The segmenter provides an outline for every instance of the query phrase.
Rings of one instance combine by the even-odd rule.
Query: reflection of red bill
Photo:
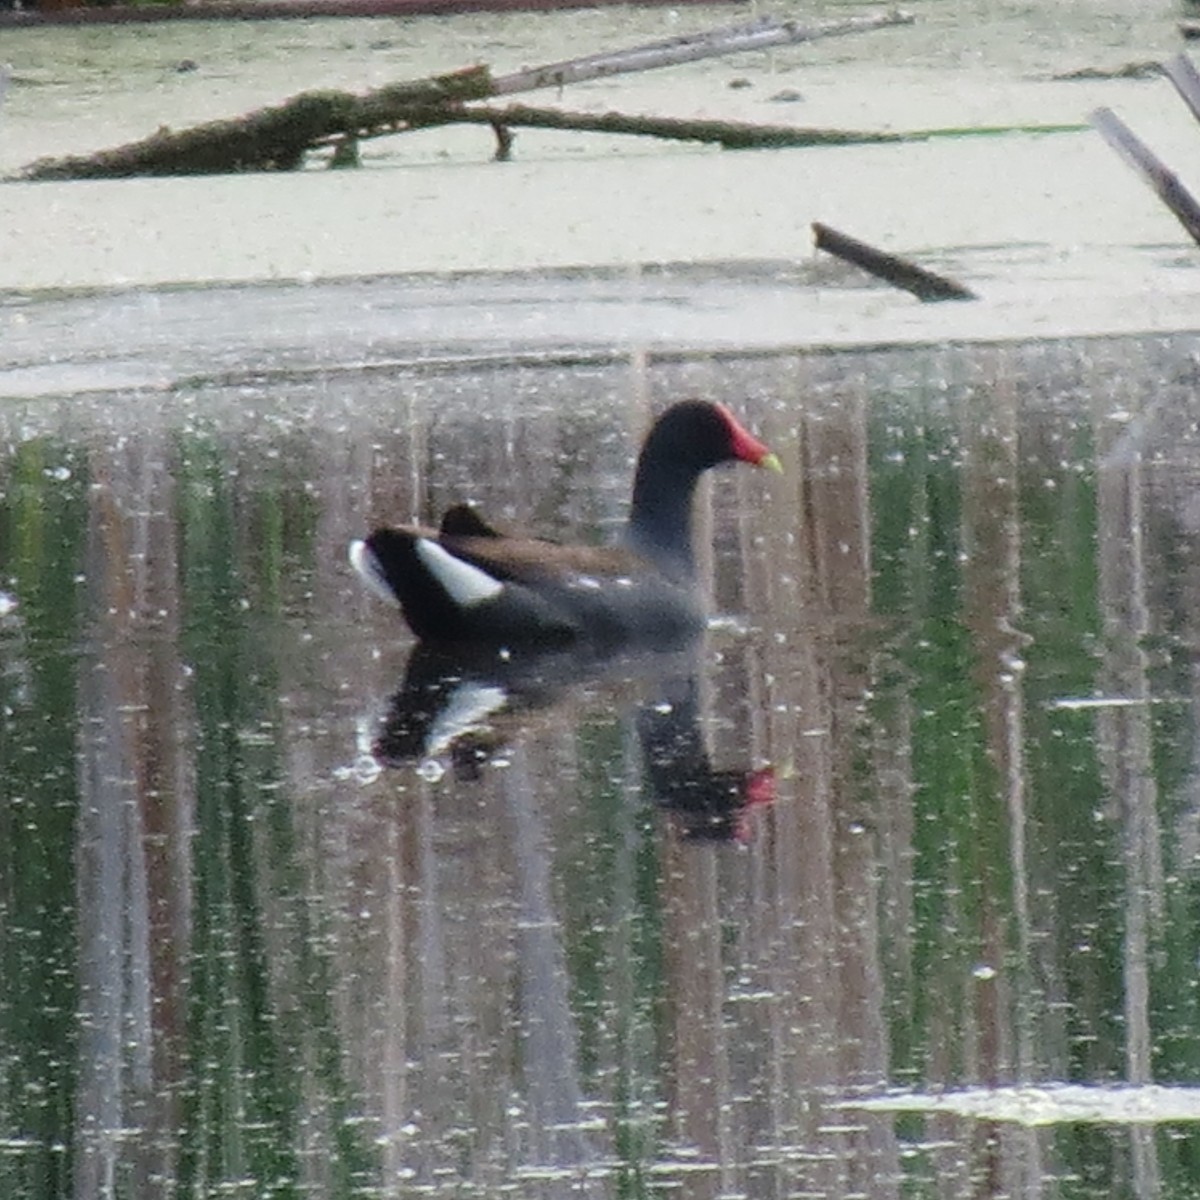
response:
[[[752,815],[757,808],[773,805],[776,798],[776,780],[774,767],[768,766],[750,773],[747,777],[743,793],[743,804],[737,818],[734,834],[735,839],[740,843],[749,842],[752,831]]]

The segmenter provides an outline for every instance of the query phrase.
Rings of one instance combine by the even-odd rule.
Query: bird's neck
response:
[[[650,559],[667,574],[681,580],[689,580],[696,574],[692,543],[692,519],[693,501],[699,474],[694,468],[663,462],[646,461],[645,455],[637,468],[627,530],[627,539],[632,549]]]

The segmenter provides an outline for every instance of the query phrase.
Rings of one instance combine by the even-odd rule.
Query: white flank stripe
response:
[[[503,584],[480,569],[453,556],[438,544],[427,539],[418,539],[416,543],[417,554],[425,566],[447,592],[454,603],[462,607],[470,607],[496,597],[503,590]]]
[[[363,540],[355,540],[349,545],[348,558],[353,568],[370,591],[393,606],[398,606],[398,599],[386,582],[375,556]]]

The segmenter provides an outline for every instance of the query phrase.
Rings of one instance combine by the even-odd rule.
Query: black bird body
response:
[[[416,527],[379,528],[350,548],[351,562],[374,591],[398,604],[417,638],[426,641],[512,645],[613,647],[631,643],[666,647],[679,644],[703,627],[705,611],[696,586],[691,531],[693,497],[700,475],[711,467],[732,459],[778,468],[778,460],[721,406],[689,400],[669,408],[654,425],[639,456],[629,517],[618,545],[607,547],[569,545],[502,532],[464,504],[450,508],[437,531]]]

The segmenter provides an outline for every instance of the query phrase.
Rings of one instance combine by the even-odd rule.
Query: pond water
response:
[[[1195,335],[824,354],[616,354],[588,361],[458,362],[209,375],[170,387],[9,399],[0,411],[0,954],[0,1192],[13,1197],[293,1196],[1193,1196],[1200,1167],[1200,827],[1196,761],[1200,439]],[[704,572],[719,617],[694,655],[658,662],[534,663],[529,673],[459,662],[445,686],[392,612],[364,593],[346,565],[345,546],[376,520],[430,518],[458,498],[557,536],[601,540],[622,514],[637,442],[651,412],[682,393],[724,399],[779,453],[786,473],[718,472],[703,496]]]
[[[1089,131],[751,155],[522,133],[516,163],[492,164],[477,132],[457,129],[376,143],[360,172],[0,187],[0,1196],[34,1200],[208,1196],[840,1198],[906,1196],[1194,1197],[1200,1172],[1200,776],[1196,768],[1200,565],[1198,335],[1195,263],[1170,217]],[[652,414],[687,393],[723,400],[780,455],[786,472],[720,471],[703,490],[699,519],[714,624],[691,652],[605,662],[437,659],[351,577],[345,548],[378,521],[430,520],[459,499],[556,537],[602,541],[622,517],[638,442]],[[565,106],[881,129],[1076,121],[1109,103],[1176,166],[1193,160],[1196,126],[1162,80],[1056,81],[1054,73],[1175,53],[1174,13],[1159,4],[928,0],[908,29],[569,90]],[[249,109],[308,87],[362,88],[484,60],[502,71],[750,15],[694,8],[515,18],[3,31],[14,80],[0,120],[0,169]],[[926,307],[805,256],[815,218],[960,275],[984,300]]]

